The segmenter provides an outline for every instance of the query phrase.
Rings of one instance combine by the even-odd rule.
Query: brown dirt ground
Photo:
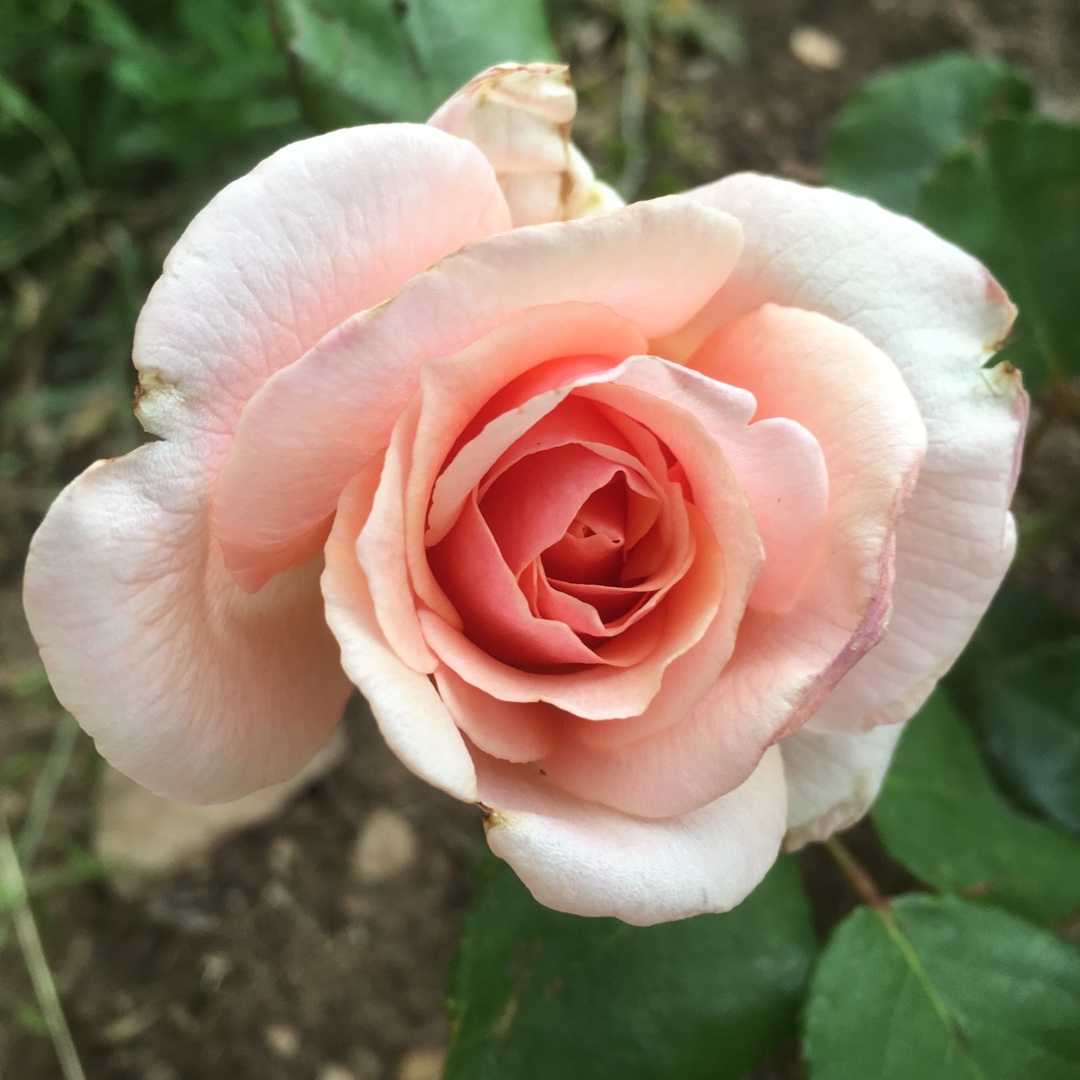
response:
[[[440,1047],[448,1034],[441,1007],[447,965],[469,897],[469,865],[484,844],[477,811],[444,797],[407,773],[381,744],[359,702],[349,713],[350,751],[345,762],[273,820],[242,835],[138,899],[121,899],[101,879],[49,890],[34,907],[88,1080],[391,1080],[410,1051]],[[745,28],[747,60],[729,67],[673,42],[658,41],[653,58],[651,157],[646,177],[653,190],[692,184],[745,168],[816,181],[830,118],[867,76],[894,64],[957,47],[992,53],[1028,69],[1051,109],[1080,113],[1080,76],[1067,60],[1080,55],[1080,7],[1072,0],[820,0],[732,0]],[[582,90],[581,143],[602,162],[616,128],[621,34],[603,7],[580,6],[559,25],[560,40]],[[0,957],[0,1076],[16,1080],[49,1080],[60,1075],[50,1042],[18,1016],[33,999],[12,941]],[[394,808],[416,827],[420,856],[400,877],[380,886],[360,886],[349,872],[347,854],[360,825],[375,807]],[[81,738],[36,867],[69,866],[71,850],[89,848],[96,759],[88,740]],[[0,763],[46,751],[59,711],[47,694],[0,694]],[[0,688],[32,667],[37,657],[20,615],[17,579],[7,581],[0,597]],[[1034,505],[1080,475],[1080,437],[1075,430],[1044,443],[1024,495]],[[809,852],[804,863],[823,929],[853,903],[820,852]],[[792,55],[788,36],[801,24],[823,29],[845,46],[837,70],[814,71]],[[1080,580],[1080,537],[1046,550],[1028,577]],[[25,810],[32,776],[0,790],[4,811],[16,824]],[[758,1074],[759,1080],[795,1080],[800,1075],[794,1050]],[[864,825],[852,841],[888,884],[890,874]],[[26,536],[7,537],[5,543],[21,548]]]

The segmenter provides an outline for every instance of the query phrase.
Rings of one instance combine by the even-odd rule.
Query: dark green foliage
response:
[[[582,1076],[594,1080],[736,1080],[776,1050],[793,1033],[796,1013],[816,948],[808,908],[792,860],[781,860],[749,899],[732,912],[640,929],[612,919],[590,919],[553,912],[536,903],[506,864],[488,858],[453,969],[450,991],[454,1033],[446,1080],[561,1080]]]

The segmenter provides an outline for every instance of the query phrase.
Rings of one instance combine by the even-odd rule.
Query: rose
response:
[[[823,837],[861,816],[875,794],[900,729],[962,648],[1005,571],[1015,540],[1009,511],[1027,400],[1012,368],[983,368],[1015,310],[981,265],[913,223],[846,195],[748,175],[623,209],[565,139],[575,105],[563,68],[507,65],[480,75],[424,125],[385,125],[337,132],[286,147],[211,201],[174,248],[137,325],[138,416],[160,440],[87,471],[60,496],[36,536],[26,570],[26,608],[56,692],[116,766],[166,796],[208,801],[232,798],[293,773],[331,732],[353,683],[365,693],[388,744],[421,777],[485,808],[490,844],[549,906],[646,923],[732,907],[760,880],[781,847]]]

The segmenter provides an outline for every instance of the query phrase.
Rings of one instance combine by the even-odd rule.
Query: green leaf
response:
[[[958,53],[903,67],[872,82],[851,101],[835,124],[827,159],[827,182],[913,216],[983,261],[1021,309],[1012,339],[1000,356],[1021,368],[1028,390],[1040,390],[1053,380],[1080,374],[1080,305],[1075,301],[1080,274],[1080,125],[1031,115],[1031,87],[1019,74],[997,61]]]
[[[450,1001],[454,1035],[446,1072],[446,1080],[562,1080],[573,1076],[597,1080],[736,1080],[776,1050],[791,1034],[816,947],[808,906],[792,859],[781,859],[755,892],[734,911],[645,928],[633,927],[613,919],[589,919],[552,912],[536,903],[506,864],[491,858],[486,865],[451,974]]]
[[[1017,337],[1027,334],[1052,377],[1068,377],[1080,374],[1080,304],[1076,303],[1080,286],[1080,125],[1041,117],[1003,119],[990,125],[987,135],[988,156],[1009,239],[1010,259],[991,266],[1024,314],[1017,328]]]
[[[997,594],[966,651],[945,680],[951,696],[979,736],[997,777],[1017,800],[1070,832],[1080,833],[1080,623],[1040,596],[1008,585]]]
[[[1065,642],[1042,646],[1014,656],[995,668],[988,669],[979,684],[980,706],[971,716],[983,738],[999,772],[1022,798],[1064,829],[1080,835],[1080,636]],[[1080,873],[1076,890],[1080,893]]]
[[[997,119],[985,127],[983,148],[964,146],[949,154],[922,187],[915,215],[936,231],[985,262],[1021,310],[1013,340],[1001,356],[1022,369],[1027,387],[1041,389],[1049,380],[1080,374],[1080,304],[1076,303],[1080,273],[1080,125],[1040,117]]]
[[[311,121],[323,129],[369,121],[401,120],[423,121],[452,93],[485,68],[499,62],[550,60],[556,58],[541,0],[366,0],[269,0],[277,37],[290,60],[297,92]]]
[[[1022,650],[1038,645],[1060,643],[1080,634],[1080,623],[1039,594],[1007,584],[998,591],[982,619],[970,644],[947,678],[951,691],[954,679],[958,677],[964,681],[981,678],[981,668],[986,665],[996,665]]]
[[[859,908],[836,929],[815,972],[805,1022],[804,1049],[810,1080],[1072,1080],[1080,1074],[1080,947],[1003,912],[950,897],[910,895],[900,898],[888,909]]]
[[[874,823],[889,853],[918,878],[946,891],[968,890],[1032,919],[1052,923],[1066,919],[1080,909],[1080,842],[1019,814],[1009,806],[994,785],[973,738],[940,688],[912,721],[902,737],[873,812]]]
[[[934,173],[943,157],[977,134],[992,115],[1030,110],[1032,96],[1031,87],[1019,74],[996,60],[965,54],[949,54],[896,69],[872,81],[853,98],[835,121],[826,160],[827,183],[872,198],[891,209],[911,215],[916,209],[922,184]]]

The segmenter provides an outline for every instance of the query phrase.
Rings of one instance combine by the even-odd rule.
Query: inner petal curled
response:
[[[462,620],[464,636],[496,659],[527,671],[563,671],[604,663],[623,666],[638,662],[656,645],[656,628],[624,633],[649,614],[690,565],[694,549],[680,485],[668,478],[668,458],[647,431],[632,440],[650,448],[641,456],[603,405],[569,397],[516,439],[487,470],[459,508],[448,530],[445,497],[428,533],[428,565]],[[443,474],[461,473],[460,461],[476,461],[477,447],[488,439],[487,428],[460,448]]]

